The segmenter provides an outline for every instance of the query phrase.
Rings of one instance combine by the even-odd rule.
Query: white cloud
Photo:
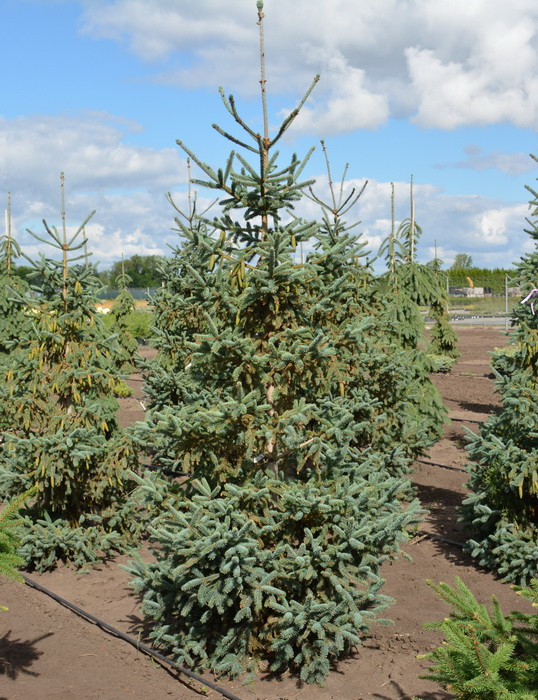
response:
[[[495,123],[508,122],[520,127],[538,128],[538,97],[536,93],[538,81],[534,75],[520,76],[516,83],[503,85],[499,80],[499,74],[503,71],[494,72],[487,63],[480,63],[477,67],[469,68],[456,62],[443,63],[433,51],[409,47],[405,52],[412,84],[418,98],[417,111],[412,120],[423,126],[451,129],[471,124],[485,125]]]
[[[34,193],[56,189],[60,171],[65,172],[67,183],[73,190],[83,186],[88,189],[120,188],[124,189],[147,188],[162,191],[180,183],[186,182],[186,166],[177,149],[154,149],[129,145],[124,142],[125,130],[119,127],[124,123],[104,113],[85,112],[71,115],[21,117],[9,120],[0,117],[0,185],[4,190],[31,189]]]
[[[61,171],[65,172],[66,211],[69,224],[78,226],[93,209],[98,210],[87,230],[91,248],[102,261],[111,261],[122,255],[162,253],[167,252],[166,241],[175,239],[170,230],[173,223],[173,213],[163,193],[185,183],[187,174],[186,163],[177,149],[156,149],[137,147],[125,143],[125,127],[131,130],[132,126],[103,113],[85,113],[80,115],[38,116],[9,120],[0,118],[0,181],[3,191],[12,193],[14,233],[29,255],[48,248],[35,240],[25,231],[28,227],[40,236],[44,232],[40,219],[46,219],[49,225],[58,225],[60,218],[60,197],[59,176]]]
[[[29,226],[38,235],[44,232],[40,220],[45,217],[50,225],[60,223],[59,171],[63,169],[66,174],[66,207],[69,226],[77,226],[92,209],[98,210],[87,229],[90,249],[103,264],[111,263],[123,254],[169,254],[170,248],[180,241],[172,230],[174,213],[163,194],[185,183],[186,167],[178,151],[134,147],[127,143],[126,129],[132,128],[101,114],[86,114],[81,116],[38,117],[0,121],[0,181],[5,192],[11,191],[15,234],[26,251],[43,251],[44,247],[23,231]],[[449,195],[433,185],[417,183],[414,188],[417,220],[425,231],[419,243],[419,259],[426,261],[431,255],[435,239],[440,251],[467,252],[478,265],[502,259],[502,264],[508,264],[519,257],[529,238],[523,231],[528,206],[475,195]],[[347,216],[348,222],[363,221],[357,229],[369,243],[374,255],[390,230],[391,183],[371,180],[357,205]],[[396,223],[409,216],[409,185],[405,182],[395,182]],[[318,216],[318,207],[307,200],[298,205],[296,215],[312,218]],[[326,176],[317,177],[316,193],[325,201],[331,201]],[[349,179],[344,185],[347,194],[353,186],[359,191],[365,180]],[[180,208],[187,209],[186,194],[178,191],[175,197]],[[211,200],[201,196],[199,211]],[[339,184],[339,173],[332,174]]]
[[[528,154],[522,153],[511,153],[494,150],[486,152],[479,146],[470,145],[464,148],[468,159],[452,163],[439,164],[435,167],[442,168],[446,168],[450,167],[470,169],[480,172],[489,169],[495,169],[500,171],[509,175],[518,175],[533,170],[536,166],[536,162],[530,158]]]
[[[416,221],[424,231],[418,242],[418,259],[423,262],[433,259],[436,243],[438,256],[449,266],[457,253],[468,253],[478,266],[509,266],[520,258],[523,250],[530,250],[528,242],[529,236],[523,230],[528,210],[527,204],[505,204],[490,198],[473,195],[447,195],[439,188],[429,184],[415,184],[414,189]],[[356,230],[362,233],[373,254],[377,253],[381,243],[391,231],[391,183],[370,181],[357,205],[347,218],[350,223],[358,219],[362,222]],[[396,226],[410,214],[409,183],[395,181],[395,212]],[[325,175],[320,180],[321,198],[327,200],[328,192]],[[362,182],[350,181],[346,183],[347,192],[352,185],[362,186]],[[375,267],[380,272],[384,267],[384,262],[377,261]],[[308,215],[315,216],[315,210],[309,205]]]
[[[89,249],[98,250],[99,254],[95,257],[105,265],[113,262],[123,256],[127,258],[133,255],[162,255],[166,253],[162,244],[156,241],[150,233],[139,227],[131,232],[127,233],[121,229],[108,230],[101,224],[97,224],[88,227],[86,231]]]
[[[241,42],[258,34],[252,20],[254,16],[252,3],[245,0],[236,1],[233,7],[216,0],[206,0],[200,3],[183,3],[181,7],[173,0],[152,0],[151,4],[143,0],[117,0],[111,3],[100,0],[85,2],[86,9],[82,31],[95,36],[125,42],[134,53],[149,61],[165,59],[176,51],[194,48],[199,48],[200,44],[213,43]]]
[[[502,246],[508,243],[508,224],[517,216],[522,222],[527,207],[523,205],[506,207],[495,209],[490,209],[478,215],[475,222],[475,231],[478,231],[480,237],[478,243],[489,249]]]
[[[314,133],[325,136],[352,131],[363,128],[374,128],[386,121],[389,115],[387,100],[385,96],[370,92],[365,86],[365,73],[362,69],[351,67],[342,55],[333,55],[328,58],[324,78],[330,86],[329,92],[322,102],[313,107],[308,102],[302,109],[289,131]]]
[[[322,73],[322,81],[316,89],[316,99],[327,101],[326,109],[314,108],[303,116],[303,128],[318,129],[320,121],[335,132],[379,125],[387,119],[387,110],[396,117],[411,116],[422,126],[450,129],[458,126],[510,122],[520,127],[538,128],[538,4],[533,0],[521,0],[508,4],[500,0],[453,0],[449,3],[416,1],[379,0],[375,3],[352,3],[347,0],[274,0],[265,2],[265,35],[268,84],[272,93],[304,91],[317,71]],[[219,0],[200,0],[180,3],[170,0],[110,0],[86,0],[82,30],[92,36],[121,41],[143,60],[154,66],[154,79],[187,87],[223,85],[251,96],[258,91],[258,32],[254,2],[246,0],[224,3]]]

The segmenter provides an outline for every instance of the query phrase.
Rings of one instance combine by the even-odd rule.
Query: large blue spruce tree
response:
[[[143,595],[143,610],[154,622],[152,636],[181,661],[235,676],[266,659],[274,671],[297,669],[306,682],[323,682],[332,661],[358,644],[390,600],[381,594],[380,564],[397,554],[410,526],[421,518],[417,501],[402,505],[409,486],[401,477],[414,457],[431,439],[432,424],[420,422],[420,412],[408,410],[421,392],[405,351],[385,336],[370,315],[376,304],[371,270],[359,264],[363,245],[337,217],[320,224],[293,215],[295,205],[312,182],[301,178],[309,155],[279,166],[276,147],[313,88],[270,137],[268,126],[263,59],[263,3],[257,2],[261,41],[263,133],[258,133],[241,119],[233,97],[221,93],[224,105],[245,134],[241,138],[214,127],[241,150],[232,152],[223,169],[214,169],[177,141],[206,177],[194,182],[221,193],[219,215],[178,218],[183,241],[165,272],[165,286],[157,307],[158,361],[147,367],[151,401],[146,422],[136,425],[137,439],[150,448],[160,473],[141,478],[136,498],[157,515],[150,528],[157,560],[131,563],[135,589]],[[301,242],[311,249],[305,260],[297,260]]]

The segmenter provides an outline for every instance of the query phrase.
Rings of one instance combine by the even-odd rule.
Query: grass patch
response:
[[[458,310],[469,311],[476,315],[505,315],[505,296],[497,296],[495,297],[472,297],[468,298],[456,297],[451,297],[449,303],[451,312],[456,314]],[[508,302],[509,314],[514,306],[521,302],[519,297],[509,297]]]

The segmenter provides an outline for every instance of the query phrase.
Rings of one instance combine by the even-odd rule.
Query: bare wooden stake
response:
[[[410,262],[414,262],[414,245],[415,223],[415,217],[414,208],[415,206],[413,192],[413,175],[411,175],[410,184]]]
[[[265,60],[264,34],[263,21],[265,15],[263,12],[263,0],[258,0],[257,4],[260,48],[260,69],[261,75],[260,79],[262,103],[264,136],[260,141],[260,162],[261,166],[260,191],[261,198],[264,198],[266,194],[266,186],[265,186],[269,156],[269,149],[270,145],[268,121],[266,93]],[[261,241],[266,238],[268,230],[268,216],[265,211],[261,217],[262,221],[261,226]]]
[[[60,177],[61,201],[62,238],[62,247],[63,257],[62,261],[63,279],[63,286],[62,291],[64,302],[65,303],[67,296],[67,287],[68,265],[67,256],[68,250],[67,237],[65,203],[65,179],[64,172],[61,172]]]
[[[7,274],[10,275],[11,271],[11,259],[12,255],[11,246],[11,194],[12,193],[8,192],[8,203],[6,213],[6,233],[7,245],[6,249],[7,263]]]

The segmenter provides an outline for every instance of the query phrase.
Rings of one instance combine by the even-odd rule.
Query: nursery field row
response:
[[[413,561],[402,559],[382,565],[382,574],[386,580],[384,591],[397,601],[387,614],[395,623],[391,627],[376,626],[351,658],[339,662],[336,673],[331,673],[324,688],[301,685],[293,676],[259,676],[251,686],[242,687],[240,683],[213,679],[238,697],[263,700],[380,698],[386,700],[417,696],[439,700],[450,697],[429,681],[417,679],[428,665],[415,657],[434,648],[441,641],[437,632],[422,630],[422,623],[444,617],[447,610],[425,583],[425,578],[450,582],[458,574],[483,603],[495,592],[505,610],[527,608],[494,574],[481,571],[455,543],[464,541],[457,519],[457,508],[465,493],[463,468],[467,460],[461,423],[448,423],[444,435],[423,460],[416,462],[413,476],[422,504],[429,512],[417,535],[404,548]],[[4,633],[0,641],[0,696],[25,699],[32,697],[48,700],[77,697],[92,698],[175,698],[218,697],[218,692],[159,666],[121,640],[108,635],[30,587],[2,581],[2,601],[11,608],[3,615]],[[117,566],[128,559],[123,556],[80,575],[62,566],[53,572],[31,575],[37,582],[128,635],[143,641],[148,637],[139,609],[139,601],[128,586],[129,576]],[[458,332],[462,358],[451,375],[436,375],[434,379],[453,415],[464,414],[462,420],[482,420],[499,405],[490,375],[488,350],[505,343],[504,335],[492,328],[461,328]],[[140,419],[142,409],[136,397],[141,396],[142,386],[135,374],[128,380],[136,396],[122,400],[122,424]],[[486,381],[469,384],[468,367]],[[141,349],[147,356],[154,352],[149,348]],[[439,464],[454,468],[444,470]]]

